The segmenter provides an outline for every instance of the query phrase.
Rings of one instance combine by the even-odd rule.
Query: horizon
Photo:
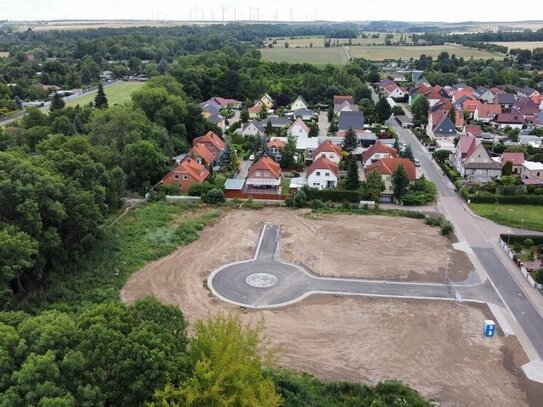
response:
[[[130,21],[227,22],[239,21],[282,22],[361,22],[376,21],[442,23],[464,23],[469,22],[492,23],[509,23],[539,21],[543,20],[543,11],[540,16],[534,17],[534,10],[541,10],[538,1],[530,0],[524,1],[523,6],[512,9],[508,7],[495,7],[488,9],[483,5],[466,0],[458,0],[448,14],[436,12],[424,2],[402,2],[398,0],[390,0],[385,3],[374,0],[359,1],[355,0],[347,0],[338,8],[325,6],[324,0],[300,0],[293,6],[288,0],[277,0],[272,4],[248,0],[207,0],[203,8],[201,2],[189,0],[181,6],[170,0],[156,0],[150,5],[142,0],[117,0],[113,2],[102,0],[82,4],[64,0],[26,0],[22,3],[11,0],[0,0],[0,7],[3,11],[2,20],[17,22],[50,21]],[[478,16],[476,20],[466,18],[467,13]]]

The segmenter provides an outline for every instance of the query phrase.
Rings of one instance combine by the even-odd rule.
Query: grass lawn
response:
[[[131,96],[134,91],[140,88],[144,84],[141,82],[119,82],[104,89],[107,97],[109,106],[117,104],[121,105],[131,101]],[[94,101],[96,95],[96,91],[93,91],[80,98],[72,100],[67,103],[67,106],[75,106],[77,105],[84,106]]]
[[[283,177],[281,183],[281,195],[289,195],[289,190],[291,178],[287,177]]]
[[[528,205],[476,204],[470,204],[471,209],[478,214],[495,222],[503,225],[527,229],[525,230],[543,231],[543,206]]]
[[[329,48],[268,48],[260,49],[263,59],[274,62],[301,63],[307,63],[317,65],[324,65],[328,64],[337,65],[345,65],[347,62],[347,57],[343,47],[331,47]]]
[[[113,228],[104,227],[103,237],[94,243],[93,247],[88,254],[80,259],[71,267],[67,267],[65,274],[53,274],[47,282],[46,289],[38,292],[22,306],[28,309],[45,308],[51,306],[80,306],[86,303],[95,303],[118,299],[120,290],[130,275],[141,268],[147,263],[165,256],[181,246],[186,245],[198,239],[200,231],[206,226],[214,223],[222,217],[224,210],[203,205],[186,203],[170,204],[163,202],[156,202],[143,205],[131,211],[117,222]]]
[[[543,41],[530,41],[528,42],[492,42],[492,44],[495,44],[508,47],[510,49],[527,49],[532,50],[536,48],[543,48]]]
[[[452,45],[445,45],[443,46],[350,46],[349,49],[353,58],[363,58],[369,60],[400,59],[408,59],[412,58],[417,59],[423,54],[436,58],[442,52],[448,52],[450,55],[455,54],[457,58],[462,57],[467,59],[472,57],[476,59],[490,59],[492,58],[499,59],[504,57],[484,50],[479,50],[471,48]]]
[[[9,56],[9,52],[1,51],[0,52],[0,58],[4,58]]]

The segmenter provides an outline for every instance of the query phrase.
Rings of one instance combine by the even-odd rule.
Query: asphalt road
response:
[[[463,201],[454,190],[452,185],[432,159],[430,154],[424,151],[422,147],[412,132],[400,127],[393,118],[386,123],[393,127],[403,141],[410,143],[415,157],[419,159],[427,177],[436,184],[440,197],[440,204],[445,213],[453,223],[460,239],[467,241],[492,283],[510,311],[532,344],[539,356],[543,357],[543,318],[515,280],[511,275],[509,270],[494,250],[489,241],[498,237],[496,231],[500,229],[490,222],[480,220],[472,214]]]
[[[314,293],[395,297],[470,301],[500,303],[498,296],[488,282],[473,284],[468,282],[451,285],[443,284],[397,282],[357,279],[325,278],[317,276],[300,266],[281,261],[276,255],[280,240],[280,227],[276,225],[265,225],[257,251],[253,260],[231,264],[217,270],[208,278],[208,285],[214,294],[226,301],[239,305],[252,308],[261,307],[265,308],[283,306],[300,300]],[[258,272],[275,277],[276,284],[266,287],[256,287],[249,284],[248,278],[254,277]]]

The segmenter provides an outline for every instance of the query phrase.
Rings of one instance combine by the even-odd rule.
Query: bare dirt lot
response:
[[[456,305],[452,303],[352,297],[313,296],[298,304],[270,311],[250,311],[243,315],[249,322],[264,319],[270,345],[277,349],[279,365],[309,372],[323,379],[355,381],[373,383],[386,379],[401,379],[428,397],[441,401],[443,406],[537,406],[536,398],[543,389],[528,383],[517,370],[527,359],[515,338],[483,339],[481,335],[482,321],[490,316],[487,306]],[[295,252],[299,241],[304,241],[305,248],[322,238],[325,243],[319,243],[331,257],[333,253],[346,258],[348,264],[357,264],[354,256],[343,254],[357,251],[367,254],[363,261],[359,258],[359,267],[370,261],[369,247],[391,246],[402,241],[403,249],[389,258],[393,265],[418,265],[414,255],[401,254],[412,244],[420,258],[423,253],[440,256],[452,255],[446,245],[440,249],[437,240],[444,246],[449,243],[438,235],[438,230],[413,219],[345,216],[324,216],[319,220],[296,216],[301,213],[275,209],[267,209],[259,211],[231,211],[216,225],[203,231],[199,240],[156,262],[150,264],[132,276],[121,292],[122,300],[129,303],[150,294],[166,303],[178,305],[191,323],[217,311],[239,312],[239,308],[214,298],[203,284],[211,271],[224,263],[251,258],[263,222],[283,223],[283,243],[286,259]],[[323,270],[332,275],[376,277],[365,273],[372,268],[361,267],[358,275],[338,260],[323,260]],[[430,276],[432,265],[421,258],[419,270],[428,270]],[[404,275],[383,269],[379,273],[398,278]],[[360,235],[370,234],[371,239],[356,238]],[[316,264],[305,258],[308,266]]]

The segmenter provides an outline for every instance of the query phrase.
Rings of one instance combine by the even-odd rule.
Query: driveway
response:
[[[327,136],[329,126],[328,115],[327,111],[320,111],[319,114],[318,118],[319,136]]]
[[[426,299],[434,299],[456,301],[502,303],[488,282],[473,282],[473,276],[463,283],[449,284],[394,282],[374,280],[320,277],[300,266],[282,261],[277,255],[280,239],[280,225],[264,225],[254,258],[248,261],[243,261],[223,266],[212,273],[208,279],[208,286],[215,295],[225,301],[249,308],[272,308],[284,306],[300,301],[312,294],[353,295]]]

